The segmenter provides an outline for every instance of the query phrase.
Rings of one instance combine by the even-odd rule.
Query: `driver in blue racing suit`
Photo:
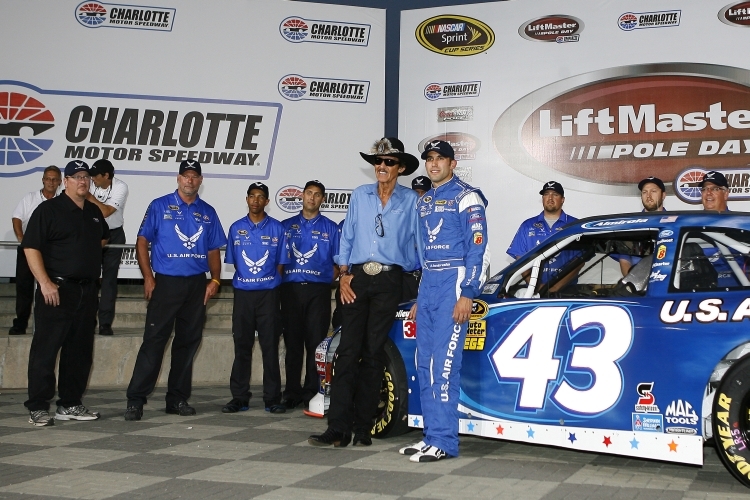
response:
[[[485,215],[486,199],[480,191],[458,179],[453,173],[456,166],[453,148],[445,141],[428,142],[422,155],[432,186],[419,200],[416,207],[420,217],[420,237],[422,249],[423,272],[417,302],[410,313],[412,319],[416,312],[417,326],[417,365],[424,429],[423,441],[398,450],[401,454],[409,455],[412,462],[431,462],[458,455],[460,372],[464,342],[474,299],[480,295],[489,263],[489,253]]]

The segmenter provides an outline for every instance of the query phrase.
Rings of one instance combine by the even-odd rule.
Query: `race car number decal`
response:
[[[623,308],[611,305],[593,305],[575,308],[567,306],[538,307],[513,325],[490,354],[491,360],[500,383],[508,382],[520,384],[516,408],[523,410],[535,410],[543,408],[548,397],[564,410],[578,414],[597,414],[607,410],[617,403],[623,388],[623,377],[618,361],[629,351],[633,338],[633,323],[630,314]],[[559,334],[563,335],[567,331],[573,345],[565,359],[554,356]],[[593,344],[589,342],[576,343],[576,336],[591,330],[598,330],[599,341]],[[587,386],[571,383],[570,379],[582,373],[588,374],[590,381]]]

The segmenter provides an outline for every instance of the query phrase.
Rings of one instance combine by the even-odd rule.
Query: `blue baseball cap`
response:
[[[84,162],[79,160],[69,161],[64,170],[64,177],[72,177],[77,173],[82,171],[89,175],[89,166]]]
[[[429,152],[434,151],[438,152],[441,156],[449,158],[454,159],[454,151],[451,145],[445,141],[440,140],[436,141],[431,141],[426,143],[424,151],[421,156],[422,159],[426,159]]]

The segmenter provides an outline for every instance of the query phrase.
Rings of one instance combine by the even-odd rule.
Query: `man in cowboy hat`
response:
[[[359,186],[352,194],[349,208],[342,231],[337,262],[341,272],[340,280],[342,335],[337,351],[336,367],[331,389],[331,401],[328,416],[328,428],[323,434],[310,436],[309,443],[316,446],[347,446],[354,435],[353,445],[371,446],[371,432],[384,370],[384,346],[401,297],[403,270],[415,269],[418,218],[415,206],[418,198],[414,191],[397,183],[399,175],[411,175],[419,165],[419,160],[411,154],[405,153],[403,143],[395,138],[382,138],[375,143],[368,154],[360,153],[367,162],[373,165],[377,183]]]

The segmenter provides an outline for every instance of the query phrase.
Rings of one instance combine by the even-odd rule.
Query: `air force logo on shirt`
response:
[[[191,236],[188,236],[181,232],[177,224],[175,226],[175,230],[177,234],[181,241],[183,241],[183,245],[189,250],[195,247],[198,240],[202,234],[203,230],[203,226],[201,226],[195,234]]]
[[[433,242],[437,239],[437,235],[440,231],[443,223],[443,221],[442,217],[437,225],[434,229],[430,229],[429,225],[427,221],[425,221],[425,227],[426,225],[429,241],[431,243]]]
[[[252,274],[256,274],[260,272],[262,267],[266,262],[269,256],[269,250],[266,250],[265,254],[258,261],[254,261],[249,258],[246,254],[244,250],[242,252],[242,256],[244,260],[247,265],[249,270]]]
[[[305,265],[309,260],[316,252],[318,248],[317,242],[311,250],[303,254],[302,252],[297,249],[294,243],[292,243],[292,250],[297,263],[301,266]]]

